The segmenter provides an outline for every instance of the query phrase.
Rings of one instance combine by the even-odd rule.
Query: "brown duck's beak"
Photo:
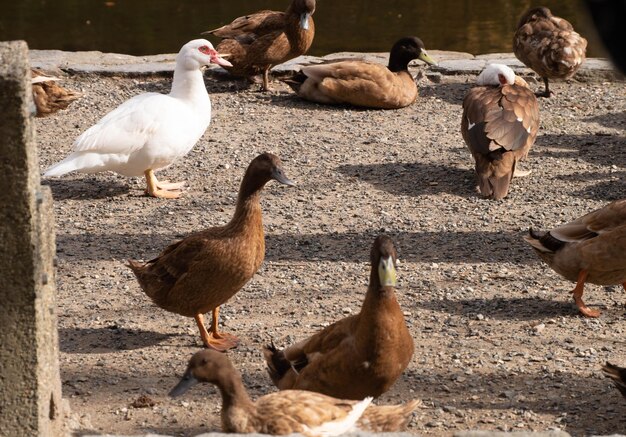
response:
[[[272,178],[276,180],[277,182],[290,186],[295,186],[295,182],[291,180],[285,175],[283,171],[280,167],[277,167],[273,170],[272,174]]]
[[[425,62],[430,65],[437,65],[437,62],[428,55],[426,51],[422,49],[420,54],[417,58]]]
[[[199,382],[192,374],[191,370],[189,368],[185,373],[182,378],[176,386],[169,392],[169,396],[173,398],[179,396],[183,394],[187,391],[193,386]]]
[[[395,287],[397,282],[395,265],[393,259],[390,255],[388,258],[381,257],[379,262],[378,271],[379,275],[380,285],[384,287],[388,286]]]

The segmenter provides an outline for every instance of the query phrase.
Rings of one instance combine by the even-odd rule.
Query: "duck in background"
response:
[[[518,161],[525,158],[536,138],[539,126],[539,111],[537,99],[524,80],[513,72],[508,66],[500,64],[489,64],[478,77],[476,82],[478,86],[471,89],[464,98],[461,128],[462,135],[475,160],[475,168],[478,180],[478,189],[483,196],[497,200],[506,197],[513,176],[527,176],[531,171],[523,172],[516,168]]]
[[[573,76],[585,60],[587,41],[576,32],[567,20],[553,15],[547,7],[537,7],[529,10],[520,18],[513,41],[513,50],[518,59],[542,77],[545,87],[543,93],[536,93],[540,97],[550,97],[552,93],[549,89],[549,78],[568,79]]]
[[[269,88],[269,70],[274,66],[282,63],[306,53],[312,44],[315,32],[314,22],[312,16],[315,11],[316,4],[315,0],[292,0],[289,6],[285,12],[265,10],[237,18],[230,24],[202,33],[214,35],[223,39],[217,46],[218,51],[229,54],[232,66],[226,68],[232,75],[251,78],[256,75],[263,74],[263,80],[262,89],[266,92]]]
[[[620,392],[625,399],[626,397],[626,368],[619,367],[608,362],[602,367],[603,374],[608,378],[610,378],[616,387]]]
[[[183,46],[177,56],[171,91],[166,95],[158,93],[143,93],[128,100],[106,115],[101,120],[78,137],[73,144],[73,153],[63,160],[47,169],[44,176],[60,176],[71,172],[92,173],[111,171],[127,176],[145,176],[147,184],[146,193],[153,197],[176,198],[180,196],[184,182],[176,183],[159,182],[153,172],[168,167],[177,159],[187,154],[204,133],[211,121],[211,102],[205,86],[201,69],[212,63],[229,67],[229,62],[221,58],[210,42],[201,38],[188,42]]]
[[[270,376],[277,387],[282,390],[289,389],[308,390],[343,399],[362,399],[368,396],[378,397],[388,390],[408,365],[413,354],[414,344],[395,294],[396,278],[396,252],[392,240],[386,236],[379,236],[373,243],[370,256],[371,268],[369,285],[360,313],[337,321],[309,338],[282,350],[275,348],[273,344],[263,349]]]
[[[67,108],[69,104],[81,97],[82,93],[70,90],[60,86],[56,82],[61,80],[60,78],[46,75],[42,71],[32,68],[31,73],[32,78],[31,81],[33,93],[33,98],[36,108],[36,117],[45,117]]]
[[[610,203],[573,221],[546,232],[536,232],[530,229],[529,235],[524,237],[543,261],[559,274],[572,282],[576,282],[576,286],[572,292],[576,304],[580,312],[586,317],[598,317],[600,312],[585,305],[582,299],[585,283],[588,282],[599,285],[613,285],[622,284],[626,291],[626,199]]]
[[[223,226],[210,228],[193,234],[165,248],[160,255],[144,264],[133,260],[128,261],[143,291],[160,307],[168,311],[194,318],[199,328],[202,341],[206,347],[221,351],[235,347],[240,342],[236,336],[218,332],[219,306],[225,303],[249,281],[259,268],[265,256],[265,244],[260,201],[260,194],[266,183],[272,180],[288,185],[293,185],[292,181],[285,176],[280,159],[276,155],[265,153],[256,157],[249,165],[242,180],[234,214],[230,222]],[[203,314],[212,311],[212,323],[208,331],[205,326]]]
[[[408,63],[415,59],[419,59],[431,65],[437,64],[427,53],[421,40],[414,36],[401,38],[391,47],[388,66],[359,60],[344,61],[305,66],[298,72],[284,80],[302,99],[324,104],[349,104],[361,107],[380,109],[395,109],[407,106],[416,101],[418,90],[415,80],[408,70]]]
[[[240,375],[226,355],[210,350],[203,350],[193,355],[181,380],[170,392],[170,396],[175,397],[183,394],[197,383],[204,382],[214,384],[219,388],[222,398],[221,422],[223,431],[229,433],[257,433],[273,435],[283,435],[300,433],[310,437],[339,435],[354,430],[362,430],[372,432],[397,432],[403,430],[412,417],[412,413],[422,402],[418,400],[412,400],[403,405],[376,406],[371,404],[371,397],[358,401],[344,400],[309,391],[297,390],[286,390],[265,395],[253,402],[246,391]]]

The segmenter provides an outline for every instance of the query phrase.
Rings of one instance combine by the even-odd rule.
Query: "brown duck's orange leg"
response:
[[[582,297],[584,289],[584,285],[588,275],[588,270],[581,270],[579,273],[577,282],[576,287],[572,291],[575,302],[581,314],[585,316],[594,318],[599,317],[601,311],[591,309],[584,304]]]
[[[262,90],[264,91],[268,91],[269,89],[269,71],[270,67],[268,67],[264,70],[263,75],[263,81]]]
[[[198,314],[194,317],[197,323],[203,343],[207,348],[216,350],[222,352],[235,347],[240,343],[240,340],[234,335],[218,332],[217,325],[219,314],[219,306],[212,310],[212,323],[208,331],[204,324],[204,319],[202,314]]]

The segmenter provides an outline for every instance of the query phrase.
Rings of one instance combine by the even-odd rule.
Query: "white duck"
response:
[[[175,183],[158,182],[153,171],[170,166],[176,159],[187,154],[209,126],[211,118],[211,102],[205,86],[201,69],[213,62],[222,66],[231,66],[229,62],[221,58],[210,42],[204,39],[195,39],[183,46],[177,56],[172,86],[169,94],[145,93],[133,97],[106,115],[76,139],[73,145],[73,153],[65,159],[47,169],[44,176],[59,176],[74,171],[89,173],[112,171],[127,176],[145,176],[147,183],[147,193],[153,197],[178,198],[185,182]]]

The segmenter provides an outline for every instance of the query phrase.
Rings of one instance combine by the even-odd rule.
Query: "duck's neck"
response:
[[[385,330],[384,322],[385,314],[389,314],[389,311],[394,312],[399,309],[394,287],[388,286],[381,286],[377,266],[374,266],[371,271],[370,278],[370,282],[368,288],[361,310],[361,326],[364,326],[371,331],[372,329],[379,328]],[[375,342],[377,338],[376,332],[372,332],[366,337]]]
[[[264,186],[253,179],[247,172],[242,181],[238,196],[236,209],[230,224],[231,226],[240,227],[245,227],[262,228],[262,213],[260,203],[260,194]]]
[[[410,61],[390,54],[389,62],[388,65],[388,69],[393,72],[399,72],[406,71],[408,74],[408,65]]]
[[[210,105],[210,101],[204,82],[203,75],[200,69],[189,69],[177,64],[175,68],[171,90],[169,96],[190,102],[195,105],[202,106]]]
[[[222,398],[222,410],[221,415],[223,427],[223,431],[227,432],[242,433],[248,433],[255,430],[256,414],[256,408],[246,391],[240,376],[234,373],[223,378],[218,385]]]

